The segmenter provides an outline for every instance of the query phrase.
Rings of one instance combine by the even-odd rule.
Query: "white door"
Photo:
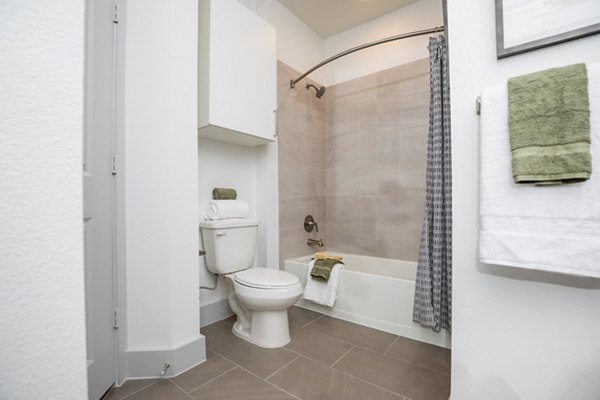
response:
[[[89,400],[99,400],[115,381],[115,313],[113,268],[114,178],[112,172],[115,137],[114,122],[114,47],[116,31],[116,25],[113,21],[113,0],[87,0],[86,41],[86,99],[83,159],[86,298],[87,347]]]

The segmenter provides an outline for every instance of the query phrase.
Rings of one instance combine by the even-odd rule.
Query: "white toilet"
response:
[[[290,339],[287,311],[300,297],[303,291],[302,285],[296,276],[285,271],[263,268],[251,268],[255,256],[258,221],[249,219],[227,219],[223,220],[201,222],[202,235],[206,256],[206,263],[209,270],[231,280],[233,288],[229,294],[229,302],[231,309],[237,314],[237,321],[233,327],[233,333],[239,337],[264,348],[274,348],[281,347],[289,343]]]

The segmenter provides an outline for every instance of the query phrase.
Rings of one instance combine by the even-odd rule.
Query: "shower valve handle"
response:
[[[308,215],[305,217],[304,224],[304,228],[306,232],[312,232],[313,228],[316,229],[316,232],[319,232],[318,225],[315,221],[312,215]]]

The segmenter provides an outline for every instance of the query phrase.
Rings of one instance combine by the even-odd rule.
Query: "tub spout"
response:
[[[314,240],[316,239],[308,239],[307,244],[309,246],[313,246],[324,247],[324,243],[323,243],[322,239]]]

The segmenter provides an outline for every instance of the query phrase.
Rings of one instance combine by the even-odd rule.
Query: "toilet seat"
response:
[[[296,285],[299,283],[299,279],[294,275],[288,272],[265,268],[252,268],[235,273],[233,277],[236,283],[249,287],[263,289],[277,289],[288,288]]]

